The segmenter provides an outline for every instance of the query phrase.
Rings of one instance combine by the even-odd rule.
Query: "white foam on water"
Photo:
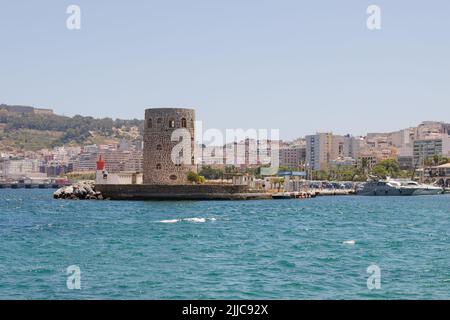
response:
[[[187,218],[183,220],[185,221],[197,223],[202,223],[206,222],[206,219],[204,218]]]
[[[206,220],[212,221],[216,221],[218,219],[214,218],[206,218],[208,219],[202,218],[195,217],[191,218],[179,219],[163,220],[159,221],[156,222],[169,224],[176,223],[182,221],[190,222],[195,223],[202,223],[206,222]]]
[[[344,244],[351,245],[355,245],[356,243],[356,241],[354,240],[347,240],[342,243]]]
[[[159,221],[157,222],[164,223],[175,223],[181,221],[178,219],[174,219],[170,220],[165,220]]]

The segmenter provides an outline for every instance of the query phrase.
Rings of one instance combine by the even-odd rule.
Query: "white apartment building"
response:
[[[422,166],[424,161],[428,158],[431,158],[436,155],[441,156],[450,157],[450,136],[445,133],[438,135],[428,136],[428,138],[419,140],[415,140],[413,146],[413,162],[415,166]]]
[[[328,168],[328,164],[331,159],[331,155],[332,133],[317,133],[314,135],[310,135],[306,136],[306,165],[308,169],[317,170],[322,170]]]
[[[442,134],[447,134],[448,136],[448,124],[442,122],[430,121],[425,121],[418,125],[418,126],[415,131],[415,139],[420,140],[421,140],[433,137],[438,137]]]
[[[357,137],[353,137],[349,135],[342,136],[340,135],[334,135],[331,133],[316,133],[318,134],[306,136],[306,165],[308,169],[317,170],[325,170],[329,168],[331,162],[335,160],[352,158],[356,160],[359,155],[363,139]]]
[[[204,166],[224,166],[225,162],[224,155],[224,146],[211,146],[201,145],[196,148],[196,152],[197,154],[196,158],[201,159],[200,163]]]
[[[238,142],[233,142],[225,144],[222,149],[223,164],[228,165],[233,165],[242,168],[267,164],[277,165],[279,158],[278,154],[279,150],[280,141],[276,140],[263,140],[248,139]],[[217,147],[214,153],[205,152],[203,155],[203,162],[210,161],[220,160],[217,154]],[[207,146],[206,150],[208,150]]]
[[[0,166],[1,170],[0,173],[2,178],[11,179],[17,179],[28,176],[32,176],[41,175],[39,168],[42,163],[38,160],[34,159],[20,159],[16,160],[8,159],[4,159],[0,162]]]

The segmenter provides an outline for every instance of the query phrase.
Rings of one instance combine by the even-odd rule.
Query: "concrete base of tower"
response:
[[[272,199],[271,194],[260,191],[250,190],[248,186],[232,185],[210,185],[206,184],[200,185],[148,185],[144,184],[136,185],[110,185],[96,185],[96,190],[101,192],[104,199],[119,200],[245,200],[268,199]]]

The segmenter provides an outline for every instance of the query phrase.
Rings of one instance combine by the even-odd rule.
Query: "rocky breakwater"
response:
[[[81,200],[103,200],[103,196],[102,196],[101,192],[95,190],[95,184],[92,182],[82,181],[84,182],[79,182],[72,185],[63,187],[54,192],[53,197],[55,199]]]

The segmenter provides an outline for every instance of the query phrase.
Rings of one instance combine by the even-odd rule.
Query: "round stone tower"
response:
[[[192,171],[196,172],[195,157],[195,130],[194,126],[195,120],[195,111],[192,109],[178,108],[154,108],[145,110],[144,150],[143,155],[143,184],[184,184],[188,183],[187,176],[188,172]]]

